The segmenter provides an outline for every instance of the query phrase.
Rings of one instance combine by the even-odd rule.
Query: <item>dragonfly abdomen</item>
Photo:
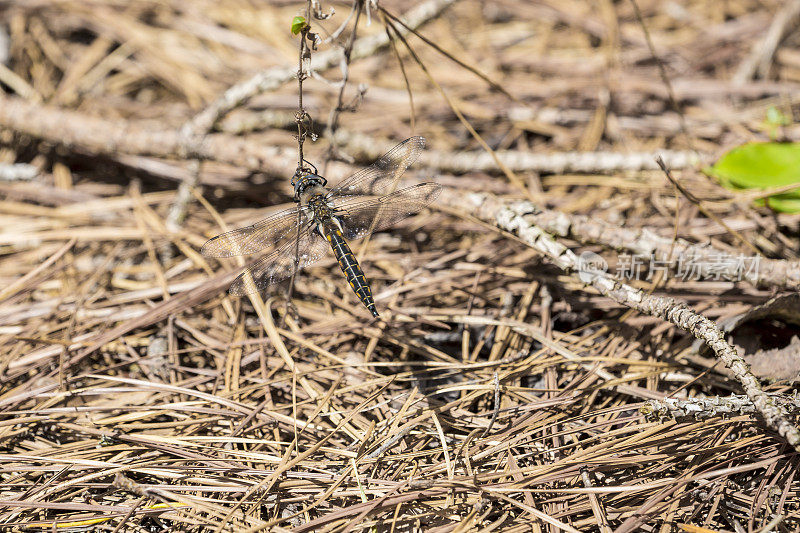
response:
[[[334,255],[350,286],[360,300],[372,314],[375,317],[379,317],[370,288],[362,269],[346,241],[338,224],[333,219],[331,222],[326,224],[321,224],[320,230],[331,245]]]

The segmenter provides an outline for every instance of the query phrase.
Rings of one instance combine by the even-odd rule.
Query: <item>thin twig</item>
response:
[[[306,42],[309,37],[311,13],[312,9],[311,0],[307,0],[306,9],[306,23],[300,31],[300,38],[297,75],[298,83],[298,108],[295,118],[297,126],[298,160],[295,176],[304,172],[305,166],[305,161],[303,149],[307,133],[307,125],[310,118],[303,105],[303,83],[308,76],[311,59],[311,50]],[[285,304],[279,327],[283,328],[290,308],[293,291],[299,263],[299,247],[301,235],[300,229],[302,211],[298,210],[296,226],[298,230],[295,242],[294,265],[285,296]]]
[[[525,195],[533,199],[533,193],[509,167],[502,161],[498,158],[496,153],[485,141],[464,116],[455,103],[448,95],[441,86],[434,78],[426,66],[410,45],[403,34],[390,21],[386,21],[395,33],[396,37],[404,44],[414,60],[420,67],[434,86],[435,86],[459,120],[486,152],[491,156],[495,163],[510,181],[514,185]]]
[[[657,54],[650,35],[641,12],[638,5],[637,0],[630,0],[637,20],[643,31],[646,41],[649,50],[658,67],[661,80],[667,91],[668,102],[673,110],[679,117],[681,130],[687,142],[689,149],[695,152],[694,142],[694,138],[687,127],[685,115],[675,96],[671,81],[667,74],[665,65],[661,59]]]
[[[500,393],[501,391],[499,377],[496,371],[493,376],[494,394],[494,407],[493,414],[487,427],[481,435],[481,439],[482,438],[489,434],[496,421],[499,414],[500,408]]]
[[[353,48],[357,35],[358,26],[362,12],[363,0],[354,0],[355,18],[352,31],[347,43],[342,52],[343,55],[341,65],[342,78],[340,84],[337,100],[331,111],[326,129],[326,135],[329,139],[331,143],[328,154],[326,158],[325,169],[334,151],[335,133],[338,127],[339,117],[344,108],[344,95],[349,78],[351,57]]]
[[[581,173],[610,173],[628,171],[655,170],[659,168],[655,160],[656,155],[662,155],[672,169],[691,168],[699,162],[695,152],[683,150],[662,150],[650,152],[614,152],[610,151],[590,152],[560,152],[544,153],[516,150],[495,151],[493,155],[484,151],[442,151],[427,149],[421,153],[419,160],[421,165],[443,171],[458,173],[483,172],[491,172],[498,173],[498,159],[504,167],[517,172],[534,172],[550,174]],[[336,142],[350,154],[361,160],[370,160],[379,157],[393,143],[345,130],[339,130],[336,136]]]
[[[472,73],[485,82],[493,89],[501,93],[510,99],[516,102],[520,102],[520,100],[509,92],[501,83],[493,80],[479,69],[454,56],[453,54],[445,50],[434,41],[426,37],[415,29],[408,26],[407,24],[387,10],[383,6],[379,6],[380,11],[403,28],[417,37],[445,57],[456,63],[458,65]]]

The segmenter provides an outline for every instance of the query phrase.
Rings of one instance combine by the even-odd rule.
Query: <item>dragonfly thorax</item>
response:
[[[327,190],[322,187],[316,187],[312,189],[320,189],[320,192],[311,194],[305,193],[309,196],[303,199],[303,205],[307,206],[310,210],[318,232],[325,238],[327,232],[331,223],[336,226],[343,232],[342,224],[333,207],[327,202]]]

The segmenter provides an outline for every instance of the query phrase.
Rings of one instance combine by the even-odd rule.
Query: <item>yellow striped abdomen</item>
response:
[[[375,306],[371,290],[364,274],[359,264],[347,243],[337,223],[332,219],[322,224],[320,230],[331,245],[334,255],[350,286],[360,300],[372,314],[375,318],[379,316]]]

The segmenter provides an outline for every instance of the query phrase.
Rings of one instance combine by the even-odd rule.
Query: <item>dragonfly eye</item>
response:
[[[326,186],[327,180],[315,174],[306,173],[301,175],[295,174],[292,180],[292,184],[294,187],[296,196],[298,196],[304,192],[308,188],[314,186]]]

